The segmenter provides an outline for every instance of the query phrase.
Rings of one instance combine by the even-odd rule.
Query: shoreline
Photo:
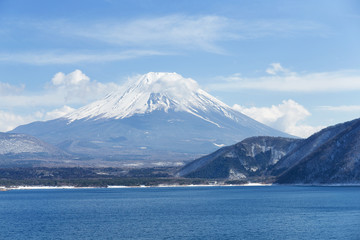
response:
[[[263,186],[272,186],[272,184],[256,183],[250,183],[246,184],[214,184],[210,185],[202,184],[196,185],[192,184],[186,185],[175,185],[177,184],[171,185],[162,184],[151,186],[142,185],[138,186],[131,186],[115,185],[111,185],[104,187],[86,187],[66,186],[22,186],[6,187],[0,186],[0,191],[19,190],[42,190],[63,189],[94,189],[98,188],[111,189],[134,188],[168,188],[189,187],[233,187],[242,186],[246,187]]]
[[[276,184],[254,183],[249,183],[245,184],[210,184],[212,185],[202,184],[196,185],[192,184],[186,185],[180,185],[174,184],[172,185],[162,184],[151,186],[142,185],[138,186],[111,185],[104,187],[96,187],[98,186],[91,187],[87,187],[65,186],[20,186],[8,187],[0,186],[0,192],[4,191],[15,190],[53,190],[60,189],[58,190],[65,189],[90,189],[103,188],[113,189],[136,188],[179,188],[183,187],[183,188],[206,187],[255,187],[278,186],[292,186],[297,187],[295,186],[302,187],[300,186],[309,187],[360,187],[360,183],[352,184]]]

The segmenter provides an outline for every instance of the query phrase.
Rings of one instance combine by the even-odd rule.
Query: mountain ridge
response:
[[[275,183],[286,184],[360,184],[360,119],[354,120],[328,127],[314,134],[306,139],[293,139],[270,137],[254,137],[246,139],[234,145],[225,147],[211,154],[207,155],[185,165],[177,174],[184,177],[217,178],[234,180],[238,179],[250,181],[255,178],[268,179],[275,179]],[[266,145],[264,140],[269,141]],[[258,151],[254,151],[257,147]]]
[[[266,173],[269,167],[276,165],[278,161],[290,151],[295,148],[301,143],[301,139],[277,137],[259,136],[247,138],[240,142],[233,145],[224,147],[212,153],[187,164],[177,173],[178,176],[194,178],[221,178],[233,180],[244,180],[253,177],[263,177]]]
[[[281,136],[285,137],[289,135],[264,125],[233,109],[201,89],[193,79],[183,77],[175,73],[156,73],[152,72],[141,76],[125,85],[122,89],[109,94],[105,98],[89,104],[61,118],[43,122],[36,122],[18,127],[11,132],[30,134],[74,154],[86,155],[109,159],[113,161],[134,161],[138,163],[151,161],[157,165],[159,161],[164,163],[191,160],[215,150],[220,146],[233,144],[247,137],[260,135]]]
[[[318,184],[327,183],[331,184],[342,183],[360,183],[360,119],[356,119],[351,121],[350,121],[330,127],[327,131],[334,131],[335,129],[336,134],[331,135],[318,147],[302,158],[295,164],[288,168],[280,174],[277,180],[277,183],[307,184],[320,183]],[[315,140],[309,138],[310,144]],[[324,134],[324,132],[322,131],[317,134]],[[292,157],[293,153],[288,156]],[[299,150],[304,152],[304,149]]]

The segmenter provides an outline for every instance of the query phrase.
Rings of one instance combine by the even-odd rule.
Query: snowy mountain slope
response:
[[[195,81],[174,73],[148,73],[138,78],[135,82],[131,82],[124,86],[122,90],[115,91],[103,99],[85,106],[64,117],[50,121],[33,123],[16,128],[13,132],[29,134],[56,145],[69,152],[94,156],[119,161],[123,160],[154,161],[158,160],[172,162],[179,160],[189,160],[217,149],[221,146],[233,144],[247,137],[260,135],[275,136],[289,136],[264,125],[236,111],[199,88]]]
[[[25,162],[29,160],[34,161],[45,161],[55,159],[65,159],[70,156],[70,155],[55,147],[31,136],[23,134],[7,133],[0,133],[0,165],[2,166],[6,165],[8,166],[20,164]]]
[[[0,133],[0,154],[8,154],[31,153],[44,153],[57,155],[62,155],[63,153],[62,151],[52,146],[33,137],[24,134],[4,133]]]
[[[276,178],[276,183],[285,184],[360,184],[360,118],[355,120],[328,127],[313,135],[306,139],[298,139],[271,137],[254,137],[248,138],[234,145],[225,147],[218,150],[213,153],[190,162],[181,169],[178,174],[180,176],[196,178],[218,178],[234,180],[249,180],[249,178],[258,178],[270,180]]]
[[[273,171],[273,175],[281,173],[278,179],[278,183],[340,183],[360,183],[360,118],[355,120],[336,125],[322,130],[318,133],[313,135],[307,139],[299,146],[282,159],[275,170],[282,170],[282,172],[277,171]],[[293,162],[293,159],[297,159],[296,162],[289,166],[288,162]]]
[[[178,174],[180,176],[202,178],[223,178],[233,180],[247,179],[250,177],[262,177],[268,168],[276,164],[279,160],[303,141],[300,139],[276,137],[251,137],[231,146],[224,147],[213,153],[198,159],[188,164],[181,169]]]
[[[46,152],[49,150],[44,146],[45,145],[38,142],[41,142],[24,134],[12,134],[0,133],[0,154],[10,154],[27,153],[31,153]]]
[[[205,115],[200,113],[215,112],[224,115],[229,118],[236,121],[246,120],[246,118],[234,115],[234,111],[228,106],[210,95],[198,87],[197,83],[191,79],[184,79],[181,75],[174,73],[157,73],[151,72],[140,77],[135,83],[128,86],[125,91],[121,90],[111,93],[103,99],[95,102],[84,107],[75,112],[64,117],[72,121],[83,119],[91,119],[110,118],[119,119],[128,118],[137,114],[144,114],[159,110],[167,112],[170,110],[186,112],[214,124],[219,127],[218,123],[214,122]]]

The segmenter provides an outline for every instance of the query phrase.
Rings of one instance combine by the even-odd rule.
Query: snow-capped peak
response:
[[[197,83],[193,79],[189,78],[185,78],[180,75],[176,73],[156,72],[151,72],[146,74],[139,77],[137,81],[134,82],[130,80],[126,87],[129,92],[144,94],[156,94],[165,95],[169,98],[176,100],[181,100],[190,96],[196,92],[200,89]]]
[[[120,119],[130,117],[136,114],[145,114],[157,110],[161,110],[167,112],[171,109],[175,111],[186,111],[209,122],[217,124],[207,117],[201,116],[200,112],[207,112],[214,111],[219,112],[232,119],[236,120],[232,113],[231,108],[204,91],[200,88],[196,81],[190,78],[185,78],[176,73],[158,72],[150,72],[135,79],[128,82],[123,89],[109,94],[103,99],[90,104],[79,109],[64,117],[72,121],[82,119],[90,119],[111,118]]]

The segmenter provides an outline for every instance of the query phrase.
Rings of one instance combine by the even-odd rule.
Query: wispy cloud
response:
[[[290,71],[289,70],[282,67],[280,63],[274,63],[270,64],[270,67],[266,69],[266,73],[270,74],[271,75],[276,75],[280,73],[290,73]]]
[[[307,33],[318,34],[325,27],[316,23],[304,21],[296,21],[287,19],[281,20],[251,20],[233,19],[222,16],[213,15],[199,16],[173,15],[159,17],[134,19],[129,21],[105,21],[79,26],[75,24],[62,21],[47,28],[64,36],[78,36],[84,39],[94,39],[98,41],[122,46],[143,47],[160,47],[163,49],[168,47],[186,49],[193,49],[216,53],[224,53],[225,49],[221,44],[222,42],[247,40],[268,37],[287,37]]]
[[[325,36],[328,34],[329,30],[322,24],[310,21],[303,21],[288,19],[264,19],[262,20],[235,20],[232,22],[233,30],[237,35],[241,39],[258,39],[268,37],[280,38],[284,38],[307,34],[312,35]]]
[[[0,82],[0,96],[9,95],[17,94],[23,91],[25,87],[25,85],[23,84],[19,86],[16,86],[8,83]]]
[[[87,27],[76,27],[74,25],[67,29],[72,29],[72,32],[61,31],[64,33],[74,36],[79,36],[83,38],[95,39],[99,41],[122,46],[151,47],[177,47],[189,49],[200,49],[204,51],[215,52],[220,52],[222,51],[216,43],[220,41],[225,41],[236,37],[229,29],[230,23],[228,18],[216,16],[204,16],[198,17],[175,15],[163,17],[140,19],[125,22],[115,21],[103,22],[94,24]]]
[[[0,52],[0,61],[42,65],[51,64],[68,64],[84,62],[100,62],[119,61],[132,58],[139,58],[149,56],[170,55],[183,54],[187,51],[200,51],[218,54],[230,54],[227,49],[229,42],[243,41],[268,37],[280,38],[306,34],[317,34],[324,31],[324,26],[311,22],[291,20],[287,19],[279,20],[270,19],[266,20],[232,19],[224,16],[210,15],[193,16],[189,15],[165,15],[167,16],[130,19],[106,19],[83,22],[75,22],[64,19],[46,21],[20,20],[5,24],[8,32],[7,38],[15,43],[19,39],[18,32],[29,31],[33,33],[26,36],[32,40],[40,43],[41,48],[30,48],[25,52]],[[69,41],[76,43],[76,50],[68,45]],[[88,48],[92,50],[96,42],[96,52],[88,52]]]
[[[321,106],[317,107],[317,109],[322,110],[328,111],[345,112],[360,112],[360,105],[343,105],[341,106]]]
[[[36,65],[61,64],[71,64],[83,62],[105,62],[118,61],[142,57],[160,55],[167,55],[168,53],[158,51],[146,50],[135,50],[131,51],[126,51],[115,53],[106,53],[102,52],[96,53],[68,53],[52,51],[44,52],[43,51],[39,52],[13,53],[0,53],[0,62],[15,62]]]
[[[261,90],[285,92],[332,92],[360,90],[360,70],[342,70],[330,72],[300,73],[293,72],[288,69],[284,68],[278,63],[273,63],[266,71],[267,75],[253,78],[245,77],[238,73],[227,77],[218,77],[217,79],[221,81],[220,83],[212,84],[207,87],[210,89],[228,91],[235,91],[247,89],[256,90]]]
[[[239,105],[235,104],[233,108],[238,111],[253,118],[258,121],[274,128],[288,133],[296,136],[303,137],[307,137],[323,128],[323,126],[318,126],[314,127],[303,123],[304,120],[312,114],[303,106],[293,100],[289,99],[290,100],[285,100],[281,103],[277,105],[273,105],[269,107],[246,107]]]

